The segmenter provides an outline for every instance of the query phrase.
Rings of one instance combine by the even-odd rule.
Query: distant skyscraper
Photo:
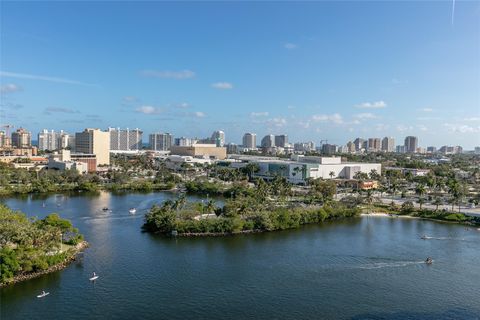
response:
[[[149,135],[149,144],[151,149],[157,151],[165,151],[170,150],[171,147],[173,142],[173,136],[169,133],[155,133]]]
[[[12,140],[12,146],[13,146],[17,148],[30,148],[31,146],[31,133],[22,128],[20,128],[11,134]]]
[[[394,138],[390,137],[384,137],[382,140],[381,150],[385,152],[394,152],[395,150],[395,142]]]
[[[435,146],[431,146],[427,147],[427,153],[436,153],[437,149]]]
[[[275,147],[275,136],[270,134],[271,135],[266,135],[263,139],[262,137],[261,144],[262,148],[268,148]]]
[[[49,151],[64,149],[71,146],[72,142],[72,137],[67,133],[62,130],[60,132],[56,132],[53,130],[49,131],[45,129],[38,133],[38,149],[41,150],[51,150]]]
[[[288,136],[286,135],[276,135],[274,140],[275,142],[275,146],[284,148],[288,146]]]
[[[211,138],[213,142],[214,143],[215,143],[217,147],[223,147],[225,144],[225,133],[222,131],[214,131],[212,134]]]
[[[6,141],[6,135],[4,131],[0,131],[0,148],[5,147]]]
[[[143,132],[139,129],[131,129],[109,128],[108,130],[110,134],[110,150],[127,151],[133,151],[142,149],[142,138]]]
[[[243,147],[246,148],[251,149],[255,149],[256,147],[256,134],[254,133],[245,133],[243,137]]]
[[[310,152],[315,151],[315,143],[311,141],[309,142],[303,142],[295,143],[294,146],[294,151],[297,152]]]
[[[89,128],[81,132],[75,134],[75,151],[79,153],[90,154],[95,154],[97,159],[97,165],[110,165],[110,132],[106,131],[102,131],[99,129],[93,129]]]
[[[353,142],[349,141],[349,143],[348,141],[346,145],[347,149],[347,152],[350,153],[354,153],[356,150],[355,144]]]
[[[234,154],[238,153],[238,147],[237,145],[233,143],[230,143],[226,145],[226,150],[228,154]]]
[[[379,151],[381,148],[381,139],[379,138],[369,138],[368,141],[368,151],[375,152]]]
[[[405,146],[403,145],[397,145],[396,148],[396,153],[405,153]]]
[[[405,147],[405,152],[408,153],[414,153],[417,151],[418,145],[418,138],[414,136],[407,136],[405,139],[404,145]]]
[[[191,146],[197,142],[197,140],[196,139],[192,139],[184,137],[179,137],[181,138],[175,138],[174,141],[174,145],[177,146]]]
[[[355,147],[356,152],[357,151],[360,151],[363,147],[365,140],[361,138],[356,138],[353,143],[354,143]]]
[[[332,144],[323,144],[322,147],[322,153],[328,155],[330,155],[336,153],[337,149],[337,146]]]

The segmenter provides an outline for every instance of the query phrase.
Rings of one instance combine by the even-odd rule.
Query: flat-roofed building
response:
[[[166,151],[170,150],[173,144],[173,135],[169,133],[154,133],[149,135],[149,143],[150,149],[157,151]]]
[[[106,131],[102,131],[99,129],[95,129],[87,128],[82,132],[76,133],[75,138],[75,153],[94,154],[96,157],[96,165],[110,165],[110,132]]]
[[[31,143],[31,132],[28,131],[22,128],[18,128],[14,133],[13,131],[11,135],[12,139],[12,146],[18,148],[29,148],[32,146]]]
[[[135,129],[131,129],[109,128],[108,130],[110,134],[110,150],[129,151],[136,151],[142,149],[142,139],[143,131],[137,128]]]
[[[381,150],[385,152],[394,152],[395,150],[395,141],[393,137],[384,137],[382,140]]]
[[[243,137],[243,147],[249,149],[256,149],[256,134],[254,133],[245,133]]]
[[[191,146],[171,146],[171,154],[174,155],[186,156],[199,157],[203,157],[222,160],[226,158],[226,147],[218,147],[214,144],[195,144]]]

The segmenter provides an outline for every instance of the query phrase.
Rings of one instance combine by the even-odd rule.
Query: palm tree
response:
[[[329,174],[329,175],[332,180],[335,175],[335,172],[334,171],[330,171]]]
[[[436,205],[436,209],[434,210],[438,211],[439,204],[440,206],[443,203],[441,199],[437,196],[433,202],[434,205]]]
[[[419,197],[418,202],[420,205],[420,210],[422,209],[422,205],[424,202],[423,196],[425,193],[426,192],[425,187],[423,184],[417,184],[415,191],[415,192]]]

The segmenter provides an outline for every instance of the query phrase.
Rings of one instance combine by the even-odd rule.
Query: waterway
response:
[[[154,204],[175,196],[169,193],[129,194],[102,193],[98,195],[53,195],[42,198],[30,196],[0,200],[12,208],[26,212],[30,216],[42,217],[55,211],[79,228],[91,246],[72,264],[64,270],[0,289],[0,319],[6,319],[258,319],[480,319],[480,231],[459,225],[403,218],[364,217],[309,226],[294,230],[216,238],[168,238],[141,232],[144,213]],[[87,279],[95,271],[100,277],[94,284]],[[431,266],[422,262],[429,255],[435,260]],[[35,298],[43,290],[51,293],[43,299]],[[128,213],[130,207],[138,208],[135,215]],[[419,239],[424,234],[432,238],[426,240]],[[112,211],[101,211],[106,206]]]

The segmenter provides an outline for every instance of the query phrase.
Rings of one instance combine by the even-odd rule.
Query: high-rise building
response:
[[[458,154],[463,152],[463,148],[460,146],[442,146],[439,150],[440,153],[447,154]]]
[[[88,128],[83,131],[75,134],[75,150],[77,153],[92,154],[96,155],[97,165],[110,165],[110,131],[102,131],[99,129],[94,129]]]
[[[368,141],[368,151],[372,152],[376,152],[380,150],[381,148],[381,139],[379,138],[369,138]]]
[[[184,137],[179,137],[181,138],[175,138],[174,141],[174,145],[177,146],[190,146],[194,145],[197,141],[196,139],[192,139]]]
[[[143,131],[137,128],[132,130],[128,129],[113,128],[109,128],[108,130],[110,134],[110,150],[130,151],[134,151],[142,149],[142,139]]]
[[[394,152],[395,150],[395,141],[393,137],[384,137],[382,140],[381,150],[385,152]]]
[[[315,151],[315,147],[316,147],[314,142],[310,141],[311,142],[303,142],[295,143],[294,146],[294,151],[297,152],[303,152],[303,153],[307,152],[311,152]]]
[[[254,133],[245,133],[243,137],[243,147],[246,148],[251,149],[255,149],[256,147],[256,134]]]
[[[350,153],[354,153],[356,150],[355,144],[353,142],[349,141],[349,143],[348,141],[346,145],[347,149],[347,152]]]
[[[230,143],[226,145],[226,150],[227,154],[237,154],[238,152],[238,147],[237,145],[233,143]]]
[[[288,146],[288,136],[286,135],[275,135],[274,142],[275,140],[275,145],[276,147],[280,147],[284,148]]]
[[[222,131],[214,131],[211,136],[211,138],[212,142],[216,144],[217,147],[223,147],[225,144],[225,133]]]
[[[0,131],[0,148],[1,148],[5,147],[6,143],[6,135],[4,131]]]
[[[31,133],[22,128],[18,128],[14,133],[13,131],[11,135],[12,139],[12,146],[16,147],[17,148],[30,148],[31,146]]]
[[[437,149],[435,146],[431,146],[427,147],[427,153],[436,153]]]
[[[38,133],[38,149],[41,150],[48,150],[52,151],[58,149],[58,144],[57,133],[53,130],[49,131],[45,129]]]
[[[407,136],[405,139],[404,145],[405,147],[405,153],[414,153],[417,151],[418,145],[418,138],[414,136]]]
[[[361,150],[364,146],[364,144],[365,140],[361,138],[356,138],[353,143],[354,143],[355,147],[356,152],[357,151],[361,151]]]
[[[262,148],[268,148],[275,147],[275,136],[270,134],[271,135],[266,135],[263,139],[262,137],[261,144]]]
[[[397,145],[396,148],[396,153],[405,153],[405,146],[403,145]]]
[[[149,141],[150,149],[157,151],[169,151],[173,143],[173,135],[169,133],[154,133],[149,135]]]
[[[337,146],[332,144],[327,144],[329,143],[322,145],[322,153],[328,155],[329,155],[333,154],[337,152]]]

